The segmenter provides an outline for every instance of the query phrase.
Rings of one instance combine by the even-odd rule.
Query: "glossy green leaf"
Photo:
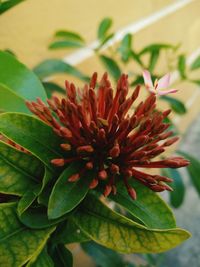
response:
[[[51,98],[54,92],[55,93],[64,94],[65,96],[65,89],[56,84],[52,82],[43,82],[43,85],[44,87],[48,98]]]
[[[41,230],[34,230],[27,228],[21,224],[17,217],[15,207],[15,203],[4,203],[0,205],[0,223],[1,227],[0,232],[0,266],[17,267],[15,266],[21,267],[32,258],[38,255],[41,251],[45,245],[50,235],[56,228],[49,228]]]
[[[97,34],[99,40],[100,38],[100,40],[105,38],[107,34],[108,31],[112,25],[112,19],[110,18],[104,18],[100,23],[99,27],[98,28],[98,32]]]
[[[190,165],[187,166],[187,170],[191,179],[192,182],[199,195],[200,195],[200,177],[199,179],[200,173],[200,161],[198,159],[187,153],[182,151],[177,151],[177,152],[190,161]]]
[[[182,79],[185,79],[186,77],[186,59],[185,54],[184,56],[183,54],[179,56],[178,59],[178,70]]]
[[[70,31],[62,30],[58,30],[57,32],[56,30],[55,37],[60,37],[65,39],[70,40],[78,41],[84,43],[84,40],[82,36],[80,36],[80,34]]]
[[[200,56],[198,56],[191,65],[190,68],[191,70],[195,70],[199,68],[200,68]]]
[[[159,44],[152,44],[147,46],[140,51],[139,55],[142,55],[147,53],[151,53],[153,51],[159,51],[163,49],[173,49],[176,47],[170,44],[166,44],[162,43]]]
[[[47,216],[47,210],[46,208],[42,206],[38,207],[36,206],[32,206],[25,210],[21,215],[19,213],[18,215],[21,222],[28,227],[32,228],[33,229],[41,229],[49,227],[57,224],[60,222],[64,221],[66,218],[67,217],[62,217],[58,219],[53,220],[49,220]]]
[[[50,161],[53,159],[62,157],[62,151],[60,147],[61,139],[53,132],[52,128],[40,120],[32,116],[27,115],[18,113],[6,113],[0,115],[0,132],[4,135],[18,144],[25,148],[42,161],[50,170],[55,171]]]
[[[89,79],[89,78],[74,67],[66,63],[61,60],[57,59],[48,59],[42,62],[33,69],[37,76],[41,78],[41,79],[60,73],[65,73],[71,75],[80,79],[84,81],[88,81]]]
[[[185,192],[185,188],[181,175],[179,171],[175,169],[171,169],[167,168],[162,170],[163,175],[167,176],[173,179],[173,181],[170,185],[173,189],[174,190],[173,192],[169,192],[170,200],[170,204],[175,208],[179,208],[182,204],[184,200]]]
[[[44,170],[42,165],[39,160],[32,156],[19,151],[9,145],[4,143],[0,141],[0,193],[10,194],[15,195],[21,196],[28,190],[35,187],[40,181],[43,175]]]
[[[128,61],[132,51],[131,52],[132,40],[132,35],[130,34],[126,34],[123,38],[118,49],[119,52],[121,56],[121,58],[123,62],[127,62]]]
[[[80,230],[74,222],[69,219],[65,222],[63,224],[60,228],[60,229],[56,231],[55,235],[53,237],[53,243],[61,243],[65,244],[76,243],[80,243],[85,242],[91,240],[84,232]]]
[[[20,215],[26,211],[31,205],[34,202],[38,195],[38,193],[40,189],[40,187],[36,187],[36,189],[28,190],[22,197],[19,201],[18,203],[17,210],[18,214]]]
[[[16,111],[26,113],[30,113],[27,109],[26,104],[25,106],[25,101],[22,97],[18,96],[15,92],[11,91],[9,88],[4,85],[0,84],[0,109],[5,112],[6,111]]]
[[[22,64],[13,56],[9,53],[0,51],[0,108],[9,111],[18,111],[29,112],[25,105],[25,102],[21,102],[26,99],[29,100],[34,100],[38,97],[45,101],[46,99],[46,95],[44,89],[42,85],[36,76],[33,72],[29,70]],[[16,99],[16,104],[15,102]],[[12,106],[13,103],[13,108]]]
[[[115,80],[118,80],[121,74],[121,71],[116,61],[115,62],[112,58],[102,55],[101,54],[100,59],[104,65],[107,70],[110,74]]]
[[[93,175],[88,173],[87,175],[86,173],[76,182],[68,182],[68,179],[70,176],[79,172],[82,166],[81,164],[75,163],[77,164],[72,164],[67,168],[65,169],[56,182],[54,187],[50,196],[48,208],[48,217],[51,219],[59,218],[61,216],[69,212],[73,209],[83,200],[87,193],[89,189],[89,184],[91,181],[91,176],[93,179]]]
[[[102,267],[124,267],[128,265],[124,262],[124,261],[121,255],[114,251],[110,249],[104,247],[92,241],[88,242],[85,242],[81,244],[81,246],[86,253],[93,258],[93,259],[97,266]]]
[[[49,49],[56,49],[71,48],[79,48],[84,46],[85,45],[81,42],[70,40],[59,40],[61,41],[56,41],[52,42],[49,46]]]
[[[0,14],[1,14],[9,10],[9,9],[22,2],[26,0],[10,0],[4,1],[6,0],[0,2],[3,2],[1,3],[0,4]]]
[[[63,244],[59,244],[57,245],[56,245],[52,253],[51,254],[52,258],[54,262],[54,266],[57,267],[72,267],[73,265],[73,258],[71,253]]]
[[[106,206],[96,198],[92,196],[88,196],[84,201],[79,208],[74,214],[72,218],[79,228],[88,235],[91,239],[100,244],[111,249],[124,253],[157,253],[161,252],[166,251],[175,247],[190,237],[190,234],[186,231],[178,228],[172,229],[155,229],[151,230],[113,211]]]
[[[117,190],[117,195],[110,195],[110,199],[122,206],[134,216],[144,223],[148,228],[161,229],[167,229],[176,227],[175,219],[172,212],[165,202],[161,198],[159,195],[152,191],[148,188],[136,181],[129,181],[130,185],[136,190],[137,194],[137,198],[134,202],[128,194],[123,182],[118,183]]]
[[[30,260],[26,266],[27,267],[54,267],[53,261],[52,260],[50,256],[48,255],[47,250],[45,247],[38,256]]]
[[[168,96],[164,95],[166,96],[162,96],[159,98],[169,103],[171,108],[172,108],[173,111],[181,115],[186,113],[187,111],[187,110],[183,102],[176,98],[169,96]]]

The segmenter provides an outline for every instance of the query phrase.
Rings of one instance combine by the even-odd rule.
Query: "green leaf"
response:
[[[19,216],[27,210],[35,200],[37,198],[39,190],[40,190],[40,187],[36,187],[35,189],[29,190],[25,193],[19,201],[18,204],[17,209],[17,213],[18,211]]]
[[[80,230],[74,222],[70,220],[68,220],[60,227],[59,231],[57,228],[57,230],[53,237],[53,243],[64,243],[62,244],[78,243],[85,242],[91,240],[84,232]]]
[[[26,266],[27,267],[54,267],[53,261],[52,260],[50,256],[48,255],[47,250],[45,247],[37,257],[30,260]]]
[[[174,191],[173,192],[169,192],[170,200],[171,205],[175,208],[179,208],[182,204],[184,200],[185,193],[185,189],[183,181],[181,176],[178,170],[174,169],[167,168],[162,170],[163,175],[167,176],[173,179],[173,183],[170,184]]]
[[[161,43],[159,44],[152,44],[147,46],[140,51],[139,55],[142,55],[147,53],[151,53],[153,51],[160,51],[162,49],[175,49],[175,46],[170,44],[167,44]]]
[[[38,207],[32,206],[25,210],[21,215],[19,213],[18,215],[21,222],[28,227],[32,228],[33,229],[41,229],[49,227],[57,224],[60,222],[64,221],[66,218],[67,217],[62,217],[58,219],[53,220],[49,220],[47,216],[47,210],[46,208],[42,206]]]
[[[185,54],[184,56],[183,54],[179,56],[178,59],[178,70],[182,79],[185,79],[186,77],[186,59]]]
[[[187,111],[186,107],[185,107],[184,103],[177,99],[173,97],[168,96],[164,95],[166,96],[162,96],[159,98],[169,103],[171,108],[172,108],[172,110],[181,115],[185,114]]]
[[[84,43],[84,40],[82,36],[80,36],[80,34],[74,32],[63,30],[58,30],[57,32],[56,30],[55,37],[60,37],[64,38],[68,40],[72,40]]]
[[[74,41],[70,40],[62,40],[53,42],[49,45],[49,49],[56,49],[71,48],[79,48],[84,46],[85,45],[81,42]]]
[[[182,242],[190,237],[190,234],[186,231],[178,228],[174,229],[157,229],[151,230],[115,212],[110,209],[97,199],[93,196],[88,196],[76,211],[72,217],[72,219],[82,231],[86,233],[92,240],[104,246],[122,253],[159,253],[173,248],[182,243]]]
[[[105,44],[114,36],[114,33],[112,33],[110,34],[101,40],[100,44],[99,45],[95,50],[97,51]]]
[[[27,115],[18,113],[6,113],[0,115],[0,132],[8,138],[25,148],[42,161],[49,169],[49,170],[53,171],[56,169],[51,165],[51,160],[57,158],[62,158],[62,151],[60,147],[61,139],[53,132],[52,128],[40,120],[32,116]]]
[[[56,92],[57,93],[65,95],[65,89],[56,84],[52,82],[43,82],[43,85],[44,87],[48,98],[51,98],[53,94],[54,93]]]
[[[153,72],[155,68],[157,62],[159,58],[160,52],[159,50],[155,50],[155,51],[153,50],[150,55],[149,63],[149,67],[148,68],[150,72]]]
[[[49,201],[48,210],[48,217],[51,219],[59,218],[61,216],[69,212],[73,209],[83,200],[87,193],[89,189],[89,184],[91,181],[91,176],[93,179],[93,174],[91,173],[86,174],[86,173],[76,182],[68,182],[68,179],[70,176],[79,172],[82,166],[82,164],[75,163],[77,164],[72,164],[66,169],[65,169],[56,182],[51,193]]]
[[[29,70],[14,57],[8,53],[0,51],[0,109],[8,111],[21,111],[29,113],[28,109],[27,109],[24,101],[25,99],[30,100],[34,100],[38,97],[45,101],[46,99],[46,95],[44,89],[42,85],[36,76],[33,72]]]
[[[43,175],[44,170],[42,165],[40,161],[36,158],[31,155],[26,154],[17,150],[9,145],[4,143],[0,141],[0,193],[10,194],[14,195],[21,196],[28,190],[35,187],[40,181]]]
[[[101,54],[100,59],[104,65],[105,67],[113,78],[116,80],[118,80],[121,74],[121,71],[117,63],[112,58],[102,55]]]
[[[200,56],[198,56],[194,61],[190,67],[191,70],[195,70],[199,68],[200,68]]]
[[[52,259],[53,257],[54,265],[56,267],[72,267],[73,265],[73,258],[71,253],[63,244],[60,244],[56,245],[53,251],[53,253],[51,253]]]
[[[118,50],[121,55],[121,57],[122,61],[126,63],[128,61],[132,51],[131,52],[132,40],[132,35],[130,34],[126,34],[122,40],[118,49]]]
[[[97,266],[102,267],[123,267],[127,266],[123,260],[122,256],[120,255],[116,252],[110,249],[104,247],[92,241],[88,242],[85,242],[81,244],[81,246],[86,253],[93,258],[93,259]]]
[[[56,74],[61,73],[65,73],[71,75],[80,79],[81,80],[88,82],[89,80],[89,78],[74,67],[66,63],[61,60],[57,59],[48,59],[42,62],[33,69],[37,76],[42,79],[50,76]]]
[[[0,204],[0,222],[1,226],[0,233],[0,266],[19,267],[23,266],[27,262],[33,257],[36,257],[41,251],[45,245],[50,235],[56,228],[49,228],[41,230],[34,230],[24,227],[20,222],[17,217],[15,207],[15,203],[6,203]]]
[[[144,69],[144,65],[140,58],[140,56],[133,50],[132,50],[130,55],[133,59],[133,60],[139,64],[139,66],[143,67]]]
[[[129,182],[132,187],[136,190],[137,194],[137,198],[134,202],[128,194],[126,189],[124,186],[123,182],[119,182],[117,188],[117,195],[110,195],[110,199],[122,206],[135,217],[144,223],[148,228],[159,229],[166,229],[175,228],[176,226],[175,220],[172,212],[165,202],[161,199],[159,195],[152,191],[148,188],[142,185],[138,182],[133,180]]]
[[[106,36],[108,31],[112,25],[112,19],[110,18],[104,18],[100,23],[98,29],[98,31],[97,35],[99,40],[104,39]]]
[[[200,171],[200,161],[194,157],[187,153],[182,151],[178,151],[176,152],[180,154],[190,161],[190,165],[187,166],[187,169],[192,182],[195,188],[199,195],[200,195],[200,181],[199,177]]]
[[[1,3],[0,4],[0,14],[1,14],[7,11],[11,8],[20,3],[24,1],[25,0],[4,0],[0,2],[3,2]]]
[[[198,85],[199,87],[200,85],[200,80],[192,79],[189,80],[189,81]]]

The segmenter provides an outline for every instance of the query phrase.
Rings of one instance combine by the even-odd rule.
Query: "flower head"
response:
[[[63,150],[71,151],[71,156],[66,158],[53,159],[51,163],[58,167],[73,162],[83,161],[85,167],[78,173],[73,174],[68,180],[74,182],[81,178],[84,173],[92,169],[95,174],[90,185],[91,189],[96,188],[100,182],[104,185],[104,195],[107,196],[112,192],[116,195],[117,189],[116,185],[118,180],[122,179],[127,190],[130,196],[134,199],[136,198],[136,192],[129,184],[129,179],[135,179],[151,189],[155,191],[172,190],[166,183],[173,181],[169,178],[164,176],[148,174],[140,170],[143,168],[176,168],[188,165],[188,161],[180,157],[174,157],[161,160],[153,161],[154,158],[164,152],[166,148],[177,141],[178,137],[172,137],[173,133],[165,130],[170,126],[162,121],[170,114],[170,110],[160,112],[155,109],[156,105],[156,96],[152,94],[144,101],[140,102],[133,111],[131,108],[139,95],[140,87],[138,85],[129,97],[128,94],[129,89],[128,80],[128,76],[123,74],[118,81],[115,93],[112,88],[106,72],[97,86],[97,75],[95,72],[92,77],[89,85],[85,85],[82,91],[75,87],[75,85],[66,81],[66,97],[60,100],[55,95],[48,101],[48,106],[39,99],[35,102],[27,102],[28,108],[43,121],[52,126],[54,131],[65,141],[61,145]]]
[[[156,78],[153,85],[152,79],[150,73],[146,70],[144,70],[143,73],[144,82],[147,89],[150,93],[155,94],[160,96],[165,95],[172,93],[174,93],[178,91],[177,89],[172,89],[164,90],[165,91],[161,90],[164,89],[168,87],[170,82],[170,74],[168,74],[164,75],[161,79],[157,80]]]

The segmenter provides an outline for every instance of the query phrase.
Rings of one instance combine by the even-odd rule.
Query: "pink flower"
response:
[[[167,88],[169,86],[170,80],[170,74],[168,74],[164,75],[161,79],[158,80],[156,79],[153,84],[152,80],[151,75],[148,70],[144,70],[143,73],[144,82],[146,87],[149,92],[160,96],[165,95],[172,93],[174,93],[178,91],[177,89],[172,89],[164,90],[164,91],[161,89]]]

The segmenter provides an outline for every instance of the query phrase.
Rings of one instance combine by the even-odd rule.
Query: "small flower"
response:
[[[170,178],[159,175],[154,175],[143,172],[141,168],[178,168],[188,165],[188,161],[180,157],[174,157],[161,160],[153,161],[154,158],[164,152],[166,148],[177,141],[178,137],[172,137],[173,132],[165,130],[170,126],[162,121],[170,114],[170,110],[160,112],[155,109],[156,105],[156,96],[152,93],[145,101],[140,102],[134,110],[131,110],[133,103],[137,100],[141,86],[137,86],[130,96],[128,96],[129,87],[128,82],[128,76],[124,74],[121,76],[117,84],[116,93],[112,88],[106,72],[103,76],[99,84],[97,86],[97,75],[95,72],[92,77],[89,85],[85,85],[82,91],[75,87],[75,85],[66,81],[66,97],[60,100],[55,96],[47,100],[48,106],[39,99],[35,102],[27,102],[28,108],[41,119],[52,127],[55,133],[61,137],[64,141],[60,147],[65,151],[71,151],[71,156],[64,158],[54,159],[50,162],[58,167],[74,162],[80,161],[84,163],[83,169],[79,172],[72,175],[67,181],[74,182],[80,179],[86,179],[85,173],[89,170],[93,170],[95,174],[90,184],[90,189],[96,188],[100,183],[104,185],[104,196],[108,196],[111,192],[116,195],[117,190],[116,183],[122,179],[129,195],[136,200],[136,191],[130,186],[129,179],[137,180],[154,191],[173,190],[165,183],[172,182]]]
[[[164,95],[166,95],[171,93],[175,93],[179,90],[175,89],[170,89],[162,91],[162,89],[164,89],[168,87],[170,82],[170,74],[168,74],[164,75],[161,79],[158,80],[156,79],[153,84],[151,76],[149,72],[150,71],[144,70],[143,73],[143,77],[146,88],[150,93],[161,96]]]

